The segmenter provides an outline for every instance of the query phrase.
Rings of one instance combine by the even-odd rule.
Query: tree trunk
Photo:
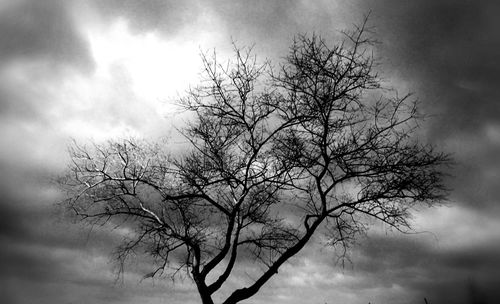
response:
[[[203,291],[198,290],[202,301],[202,304],[214,304],[213,299],[212,301],[211,295],[206,292],[201,292]]]
[[[207,287],[203,280],[198,277],[198,275],[194,274],[194,279],[200,296],[202,301],[202,304],[214,304],[214,303],[209,292]]]

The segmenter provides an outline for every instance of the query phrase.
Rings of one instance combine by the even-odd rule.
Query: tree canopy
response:
[[[169,155],[168,144],[153,144],[137,140],[112,141],[90,147],[75,144],[70,148],[71,164],[63,184],[70,194],[65,204],[80,218],[95,224],[110,222],[128,227],[134,231],[118,249],[118,258],[123,261],[130,253],[140,251],[155,258],[149,278],[164,273],[174,265],[173,273],[185,269],[196,286],[204,304],[214,303],[214,294],[229,281],[241,256],[252,256],[262,267],[262,272],[252,283],[234,290],[222,303],[233,304],[255,295],[283,264],[303,249],[315,233],[322,233],[329,244],[343,252],[374,218],[396,229],[409,229],[409,216],[413,207],[438,203],[446,194],[442,181],[442,166],[448,163],[449,158],[417,138],[416,131],[422,118],[411,95],[399,96],[395,90],[386,88],[377,73],[372,41],[364,23],[343,35],[343,39],[331,45],[319,35],[302,35],[295,38],[287,55],[276,68],[268,62],[260,63],[249,48],[236,48],[233,61],[221,63],[214,55],[202,54],[204,69],[199,85],[191,89],[180,101],[180,105],[192,115],[192,119],[181,131],[191,146],[180,155]]]

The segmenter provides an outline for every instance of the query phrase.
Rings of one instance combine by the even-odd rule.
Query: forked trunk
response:
[[[214,304],[214,303],[211,297],[208,293],[205,293],[199,292],[202,302],[202,304]]]
[[[196,276],[195,277],[195,282],[197,286],[198,292],[201,298],[202,302],[202,304],[214,304],[213,299],[212,301],[211,295],[208,291],[206,284]]]

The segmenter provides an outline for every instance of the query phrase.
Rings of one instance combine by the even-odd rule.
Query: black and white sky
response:
[[[275,60],[285,56],[294,34],[316,32],[334,40],[339,30],[349,27],[371,11],[370,22],[380,43],[376,47],[381,72],[386,80],[402,92],[414,92],[421,102],[424,112],[432,116],[421,126],[423,139],[454,155],[456,163],[447,182],[451,190],[450,199],[442,206],[414,212],[416,235],[402,235],[377,226],[351,250],[349,263],[342,268],[328,250],[314,244],[294,259],[249,303],[307,303],[386,304],[423,303],[424,296],[432,303],[497,303],[500,296],[500,124],[500,2],[475,0],[275,0],[198,0],[0,0],[0,303],[121,303],[199,303],[198,294],[188,280],[140,280],[147,271],[147,261],[137,260],[122,281],[116,282],[111,252],[126,231],[93,230],[70,223],[54,204],[62,198],[52,181],[68,165],[67,148],[71,138],[83,141],[135,136],[154,139],[171,135],[173,126],[181,122],[174,106],[177,96],[197,81],[200,70],[199,51],[216,48],[221,57],[230,56],[231,39],[242,45],[254,44],[260,57]],[[236,286],[249,279],[243,273],[231,283]]]

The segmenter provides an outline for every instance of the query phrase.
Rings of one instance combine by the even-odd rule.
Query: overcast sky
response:
[[[411,91],[419,98],[426,113],[433,116],[423,124],[422,138],[453,154],[457,163],[447,184],[452,190],[449,201],[443,206],[414,213],[415,235],[401,235],[376,226],[350,253],[351,262],[343,268],[335,263],[335,255],[317,245],[312,245],[295,258],[248,303],[386,304],[423,303],[424,296],[432,303],[497,303],[500,296],[500,81],[500,5],[498,1],[436,0],[405,1],[389,0],[216,1],[118,0],[0,0],[0,266],[0,303],[152,303],[199,303],[198,295],[189,280],[140,280],[148,271],[146,262],[137,260],[122,281],[116,283],[111,253],[122,237],[120,231],[93,230],[69,223],[53,204],[62,198],[51,182],[67,165],[66,148],[71,138],[81,141],[137,136],[155,139],[172,135],[172,126],[181,122],[173,104],[190,83],[195,85],[200,68],[199,51],[216,48],[222,57],[227,56],[232,38],[240,45],[256,44],[255,50],[261,57],[276,60],[285,55],[294,34],[315,32],[329,37],[361,20],[364,14],[371,12],[370,24],[375,28],[383,76],[404,93]],[[247,279],[243,273],[232,282],[234,288]]]

